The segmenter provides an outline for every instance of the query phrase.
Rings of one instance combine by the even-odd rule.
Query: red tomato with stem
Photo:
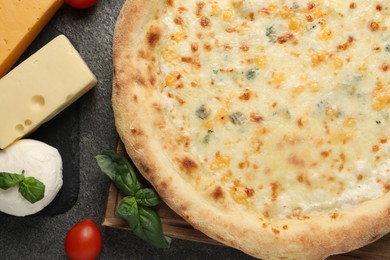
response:
[[[99,256],[102,246],[102,236],[100,231],[94,221],[90,219],[87,219],[78,223],[71,228],[68,232],[66,236],[64,245],[66,254],[71,260],[92,260]]]
[[[82,9],[88,8],[96,4],[96,0],[64,0],[67,4],[75,8]]]

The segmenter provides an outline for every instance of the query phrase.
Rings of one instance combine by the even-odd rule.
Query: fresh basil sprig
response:
[[[42,199],[44,196],[45,189],[45,185],[40,181],[33,177],[24,177],[24,171],[20,174],[16,173],[0,172],[0,188],[6,190],[10,188],[15,187],[19,184],[19,188],[18,190],[24,198],[33,204],[38,201]]]
[[[126,220],[133,231],[135,235],[148,242],[152,245],[159,248],[169,248],[171,242],[171,238],[164,236],[162,229],[161,221],[156,211],[152,208],[160,203],[159,197],[156,191],[150,188],[143,188],[137,177],[137,173],[127,159],[113,151],[107,151],[95,157],[99,166],[103,173],[107,175],[112,180],[116,186],[125,196],[120,202],[116,211],[116,215]]]

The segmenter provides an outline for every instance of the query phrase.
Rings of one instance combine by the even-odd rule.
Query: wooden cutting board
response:
[[[163,230],[165,235],[173,238],[223,246],[222,244],[208,237],[199,231],[195,229],[172,210],[164,203],[162,203],[157,207],[157,211],[161,219]],[[375,242],[364,247],[351,252],[329,257],[328,260],[341,260],[364,259],[377,260],[390,259],[390,233]],[[102,225],[105,226],[130,231],[128,224],[122,219],[115,216],[115,212],[116,208],[123,196],[117,190],[113,183],[110,183],[106,205],[105,213],[103,218]],[[119,154],[126,155],[126,153],[122,142],[118,141],[114,150]]]

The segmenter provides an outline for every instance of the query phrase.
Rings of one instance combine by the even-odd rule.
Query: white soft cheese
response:
[[[26,177],[33,177],[41,181],[45,186],[44,198],[36,203],[32,204],[23,197],[18,191],[18,187],[14,187],[7,190],[0,189],[0,211],[11,215],[20,216],[32,215],[40,211],[50,203],[56,196],[63,184],[62,175],[62,159],[57,149],[39,141],[28,139],[21,139],[6,149],[0,151],[0,172],[21,173],[23,170]]]

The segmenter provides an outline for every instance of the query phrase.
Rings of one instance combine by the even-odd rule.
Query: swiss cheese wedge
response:
[[[96,78],[90,70],[77,51],[65,36],[63,35],[57,37],[50,42],[15,68],[0,80],[0,117],[1,121],[0,128],[0,149],[4,149],[16,140],[21,138],[34,130],[42,124],[56,115],[90,89],[96,84]]]

